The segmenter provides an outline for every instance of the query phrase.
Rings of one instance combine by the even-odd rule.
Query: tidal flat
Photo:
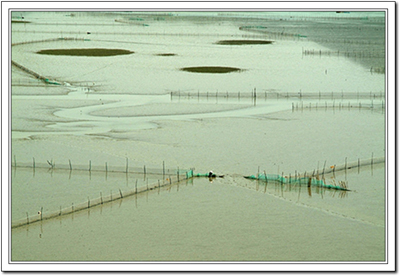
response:
[[[283,262],[287,261],[346,262],[384,262],[386,257],[386,194],[385,163],[373,161],[385,156],[385,26],[382,12],[324,13],[262,13],[257,17],[244,13],[220,14],[164,13],[73,12],[23,12],[24,19],[30,24],[12,23],[12,61],[56,83],[48,84],[15,66],[11,73],[11,153],[12,161],[10,191],[12,221],[23,220],[39,211],[50,212],[80,204],[101,196],[135,189],[135,185],[144,186],[175,174],[176,170],[206,173],[211,170],[226,176],[218,179],[193,178],[64,216],[13,228],[11,232],[11,261],[122,261],[126,262],[149,261],[242,261]],[[327,181],[345,181],[350,191],[343,193],[327,190],[250,181],[242,176],[268,173],[288,176],[308,172],[322,174],[323,170],[349,163],[350,169],[325,176]],[[87,56],[94,49],[125,49],[125,55]],[[201,72],[185,72],[181,68],[206,68]],[[73,48],[86,55],[64,55]],[[51,49],[62,55],[37,54]],[[216,69],[239,69],[235,73]],[[111,167],[123,172],[111,174]],[[97,168],[96,172],[89,173],[89,168]]]

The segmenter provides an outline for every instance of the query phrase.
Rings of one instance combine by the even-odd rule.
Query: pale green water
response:
[[[191,99],[170,98],[169,91],[227,93],[233,98],[239,92],[249,92],[256,88],[259,94],[267,91],[299,93],[360,93],[385,94],[385,75],[370,71],[370,66],[380,66],[384,58],[358,59],[342,56],[303,56],[302,49],[381,52],[384,26],[380,20],[362,21],[356,19],[315,21],[305,14],[307,20],[280,20],[274,17],[267,25],[273,33],[274,44],[245,47],[220,46],[214,43],[223,39],[271,38],[263,34],[239,31],[239,26],[261,23],[256,19],[230,20],[176,19],[157,21],[152,17],[147,18],[149,27],[134,27],[114,22],[121,14],[80,14],[70,18],[64,13],[27,13],[25,18],[33,24],[13,24],[12,41],[17,42],[64,37],[91,39],[86,41],[59,41],[17,45],[12,48],[12,59],[33,70],[73,86],[38,87],[38,82],[16,68],[12,68],[12,154],[20,163],[42,162],[53,159],[65,166],[70,158],[75,166],[86,166],[91,159],[96,166],[107,164],[124,166],[126,157],[133,166],[147,165],[151,168],[160,168],[164,160],[170,168],[196,167],[197,172],[218,171],[228,176],[210,183],[206,179],[195,179],[191,182],[174,186],[169,190],[161,189],[63,217],[12,230],[12,261],[19,261],[277,261],[384,261],[385,254],[385,168],[376,165],[372,174],[368,169],[339,176],[353,191],[344,195],[339,193],[277,186],[257,186],[241,176],[256,173],[258,167],[271,173],[311,171],[327,161],[327,166],[344,163],[345,158],[353,162],[359,158],[382,157],[385,153],[385,115],[381,108],[383,99],[351,99],[352,109],[321,109],[291,112],[292,104],[348,104],[340,98],[325,100],[295,98],[258,101],[256,106],[251,100]],[[110,177],[106,180],[103,174],[92,175],[61,172],[53,174],[16,169],[12,185],[12,215],[23,220],[25,212],[34,213],[44,206],[46,211],[57,211],[59,205],[84,202],[90,198],[124,187],[131,188],[135,180],[122,177]],[[45,48],[67,48],[94,47],[123,48],[136,52],[130,57],[96,58],[42,56],[34,53]],[[210,74],[199,75],[178,71],[181,67],[202,65],[232,66],[247,69],[241,73],[218,76]],[[288,34],[306,33],[310,39],[288,36]],[[374,108],[353,109],[360,102]],[[177,56],[161,57],[156,54],[171,52]],[[332,39],[339,31],[345,41]]]
[[[336,192],[329,190],[317,191],[314,187],[310,193],[305,187],[291,189],[271,184],[266,190],[264,185],[247,180],[239,176],[230,176],[210,182],[206,179],[193,179],[167,189],[156,190],[52,220],[40,222],[13,230],[12,241],[12,260],[49,261],[351,261],[383,261],[385,257],[385,234],[382,191],[383,166],[376,166],[371,177],[371,172],[368,168],[358,172],[348,173],[349,184],[358,190],[341,196]],[[371,203],[367,206],[361,204],[365,200]]]

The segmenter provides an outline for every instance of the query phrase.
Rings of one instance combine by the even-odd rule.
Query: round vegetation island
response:
[[[216,44],[223,45],[257,45],[268,44],[272,44],[273,42],[274,41],[262,40],[223,40],[216,42]]]
[[[37,52],[37,54],[48,55],[57,55],[78,56],[107,56],[126,55],[134,53],[135,52],[127,50],[120,49],[116,49],[94,48],[83,48],[79,49],[53,49],[41,50]]]
[[[23,24],[28,23],[32,23],[30,21],[18,20],[12,20],[11,23],[25,23]]]
[[[154,54],[157,56],[176,56],[176,54],[174,53],[162,53],[158,54]]]
[[[228,73],[232,72],[243,71],[242,69],[233,67],[229,67],[211,66],[203,66],[201,67],[189,67],[181,68],[180,70],[188,72],[199,73]]]

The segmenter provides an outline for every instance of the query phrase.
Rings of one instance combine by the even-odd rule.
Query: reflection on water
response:
[[[48,260],[139,261],[230,261],[255,261],[278,261],[287,260],[332,261],[383,260],[384,252],[383,242],[384,234],[381,217],[366,219],[366,210],[358,206],[359,197],[366,197],[351,191],[346,197],[337,197],[328,192],[323,192],[312,189],[294,188],[290,190],[274,185],[263,186],[238,176],[228,176],[215,179],[211,182],[206,178],[194,178],[166,188],[151,191],[88,209],[74,214],[13,229],[12,242],[12,260]],[[355,178],[366,179],[362,173]],[[74,240],[74,246],[69,246],[70,240]],[[374,205],[374,199],[370,197],[370,202]],[[369,186],[368,181],[362,184]]]
[[[157,170],[148,168],[144,173],[135,172],[133,167],[129,173],[110,171],[85,171],[61,169],[47,169],[39,168],[31,169],[14,167],[12,171],[12,188],[11,186],[12,202],[11,206],[12,212],[12,222],[26,218],[27,214],[31,216],[35,214],[42,208],[43,214],[50,213],[67,208],[74,208],[73,206],[81,205],[87,202],[88,207],[96,201],[106,199],[111,200],[119,198],[128,193],[161,184],[165,179],[168,183],[170,177],[176,177],[176,170],[166,170],[165,176]],[[183,169],[180,176],[182,180],[186,177]]]

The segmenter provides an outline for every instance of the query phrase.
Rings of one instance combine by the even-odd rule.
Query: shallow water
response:
[[[89,160],[93,166],[104,167],[105,161],[110,166],[124,167],[127,158],[131,167],[139,168],[143,166],[159,170],[164,163],[169,170],[195,168],[195,172],[204,173],[211,169],[227,176],[211,183],[206,179],[194,179],[189,182],[131,197],[84,211],[12,230],[12,260],[151,261],[166,260],[231,261],[381,261],[385,259],[385,166],[381,165],[336,175],[337,180],[347,181],[351,191],[345,194],[297,187],[265,186],[241,177],[259,172],[291,174],[309,172],[336,165],[385,156],[385,76],[370,69],[381,66],[382,58],[355,58],[342,55],[304,55],[304,49],[381,52],[383,23],[377,17],[372,20],[319,18],[305,20],[288,16],[283,21],[271,14],[268,20],[245,17],[239,19],[174,16],[158,19],[159,15],[145,17],[146,27],[114,22],[127,16],[119,14],[82,13],[72,17],[65,13],[25,13],[30,23],[12,25],[12,43],[67,37],[78,39],[20,44],[12,47],[12,59],[34,71],[64,84],[56,87],[43,84],[16,68],[12,68],[12,156],[18,168],[12,170],[12,217],[19,220],[43,207],[45,212],[56,212],[60,205],[67,207],[127,187],[131,190],[137,178],[142,186],[148,182],[139,175],[128,179],[122,174],[89,173],[68,170],[68,160],[74,168],[86,168]],[[120,48],[136,52],[124,57],[80,57],[37,55],[38,51],[46,48]],[[184,72],[179,69],[192,66],[226,66],[241,68],[245,71],[224,74],[200,74]],[[272,39],[275,43],[268,45],[219,45],[214,43],[228,39]],[[33,157],[39,165],[53,159],[61,168],[52,172],[19,167],[32,163]],[[240,31],[239,26],[267,24],[269,33]],[[343,40],[332,41],[332,36],[339,31]],[[342,96],[350,93],[363,95],[348,99]],[[276,92],[293,96],[275,98]],[[302,93],[315,94],[313,98],[301,97]],[[362,38],[353,36],[356,31],[365,34]],[[250,96],[255,90],[258,94],[256,101]],[[174,53],[174,56],[158,56],[164,53]],[[308,37],[297,37],[293,34],[304,34]]]
[[[306,187],[290,189],[270,183],[267,189],[262,182],[257,186],[255,182],[236,176],[230,176],[212,181],[196,178],[160,191],[156,190],[48,221],[39,222],[13,230],[12,243],[12,260],[53,261],[234,261],[382,261],[385,257],[384,239],[385,235],[382,194],[383,166],[373,169],[373,177],[370,170],[348,173],[347,177],[351,186],[356,185],[358,191],[347,192],[343,197],[334,191],[322,189],[318,191],[313,187],[311,193]],[[374,190],[373,186],[381,192],[364,193],[365,190]],[[362,205],[363,200],[368,200],[372,205],[366,206]],[[363,182],[358,187],[356,182]]]

